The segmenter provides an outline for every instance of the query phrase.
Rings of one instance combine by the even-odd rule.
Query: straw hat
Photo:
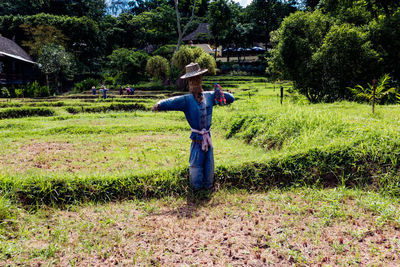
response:
[[[204,74],[205,73],[209,70],[207,69],[201,69],[198,63],[193,63],[193,62],[191,63],[185,67],[186,71],[186,74],[180,77],[181,79],[185,79],[193,77]]]

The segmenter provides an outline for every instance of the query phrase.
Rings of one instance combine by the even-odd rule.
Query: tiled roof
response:
[[[193,32],[189,34],[183,38],[183,41],[187,41],[196,40],[196,37],[200,34],[204,34],[211,35],[211,34],[208,28],[208,23],[200,23],[197,29]]]

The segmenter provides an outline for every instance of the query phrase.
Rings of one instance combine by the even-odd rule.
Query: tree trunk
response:
[[[217,55],[217,51],[218,43],[216,38],[214,42],[215,44],[215,48],[214,57],[216,61]]]
[[[50,75],[46,74],[46,83],[49,91],[50,91],[49,82],[49,76]]]
[[[189,21],[185,26],[182,32],[180,21],[180,15],[178,7],[178,1],[180,0],[174,0],[175,5],[176,17],[177,21],[178,39],[178,43],[176,49],[176,51],[178,51],[180,47],[183,37],[187,30],[194,17],[194,15],[196,4],[197,1],[194,1],[194,3],[190,20]]]
[[[58,74],[56,74],[55,77],[55,83],[56,89],[56,93],[59,94],[58,81]]]
[[[183,37],[181,32],[178,32],[178,43],[176,49],[176,51],[178,51],[182,42]]]

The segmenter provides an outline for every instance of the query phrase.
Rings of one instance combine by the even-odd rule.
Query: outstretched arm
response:
[[[174,97],[159,101],[158,103],[154,105],[153,110],[154,111],[184,111],[186,104],[186,100],[185,96],[177,96],[179,97]]]
[[[224,91],[224,95],[226,102],[226,104],[230,104],[230,103],[234,102],[234,97],[231,93],[225,92]]]

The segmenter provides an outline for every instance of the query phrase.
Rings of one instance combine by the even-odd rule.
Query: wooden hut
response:
[[[194,46],[197,46],[203,49],[206,53],[210,54],[214,54],[215,51],[211,48],[209,44],[212,39],[212,36],[208,26],[208,23],[200,23],[196,30],[186,36],[182,39],[186,45],[187,44]],[[218,49],[218,55],[220,55],[221,46]]]
[[[35,74],[36,73],[35,68],[36,64],[26,51],[25,51],[18,45],[13,41],[4,37],[0,36],[0,84],[6,85],[17,84],[25,84],[34,80]]]

